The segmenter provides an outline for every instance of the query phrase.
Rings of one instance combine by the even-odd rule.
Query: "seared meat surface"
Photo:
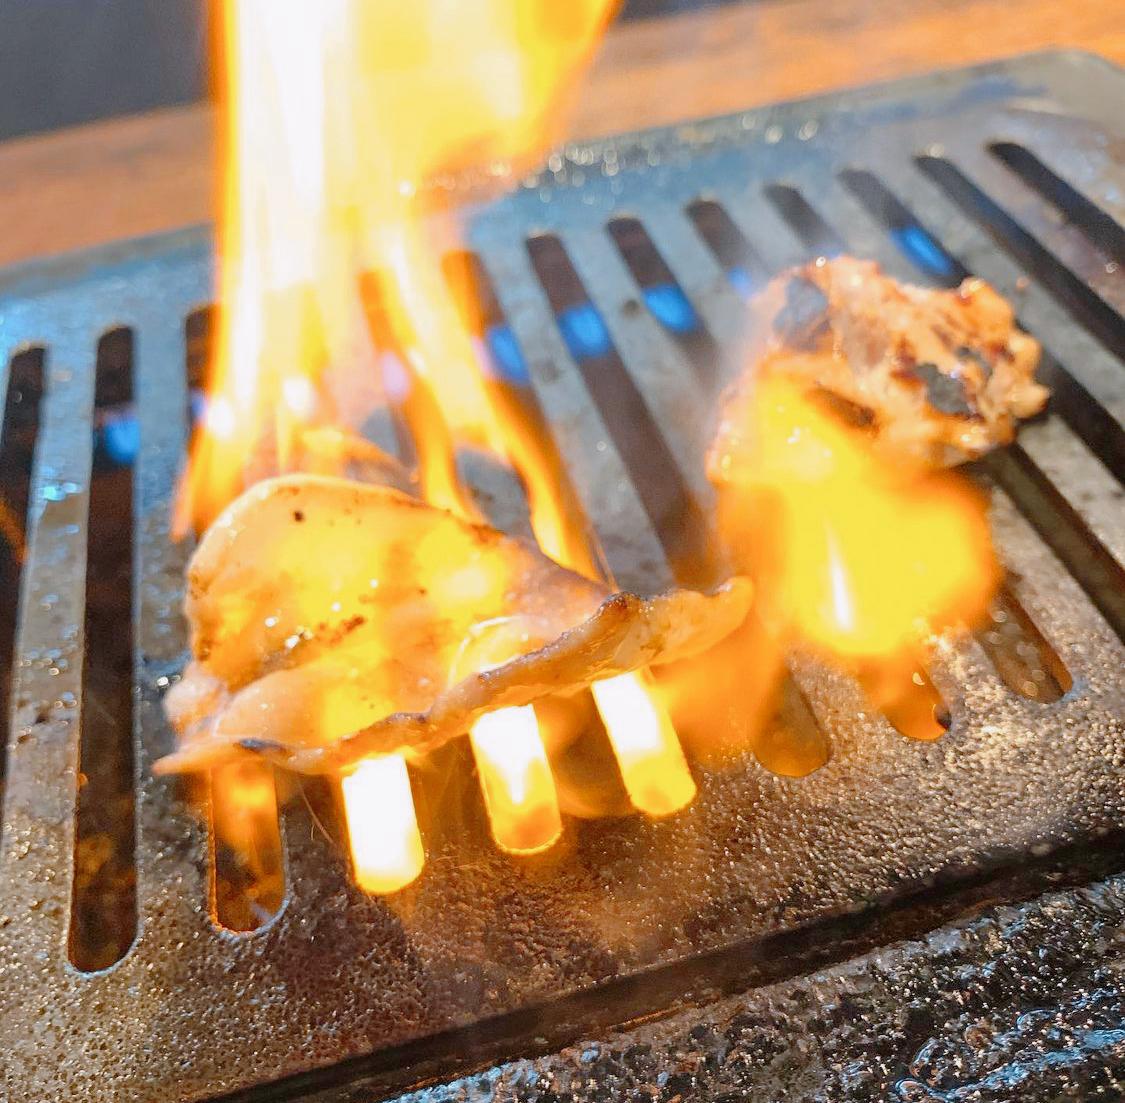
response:
[[[755,379],[777,374],[806,381],[811,391],[849,420],[867,427],[884,451],[936,465],[950,465],[973,459],[1013,439],[1018,421],[1040,411],[1049,392],[1033,379],[1040,353],[1038,342],[1016,326],[1012,307],[984,281],[970,278],[954,290],[935,290],[901,283],[883,274],[876,263],[841,256],[792,269],[771,282],[755,302],[748,370],[725,407],[716,446],[721,452],[724,436],[745,422],[740,412]]]
[[[746,579],[733,579],[711,594],[676,589],[648,598],[618,592],[566,570],[523,541],[419,502],[395,489],[317,475],[288,475],[259,483],[229,506],[202,538],[189,567],[185,613],[191,629],[192,657],[182,679],[165,697],[165,709],[179,737],[179,748],[157,764],[157,772],[201,770],[250,752],[305,773],[346,771],[368,755],[383,753],[422,754],[467,731],[484,712],[584,690],[591,682],[650,665],[677,661],[707,650],[737,627],[748,613],[752,588]]]

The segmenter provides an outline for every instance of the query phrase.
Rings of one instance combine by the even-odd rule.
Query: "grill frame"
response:
[[[289,890],[285,911],[263,930],[241,937],[215,928],[208,913],[207,833],[170,782],[151,777],[151,764],[170,744],[160,707],[161,682],[179,670],[185,646],[177,612],[186,550],[166,544],[166,509],[186,441],[183,317],[208,299],[209,235],[201,229],[29,266],[0,278],[0,371],[25,341],[48,343],[47,391],[32,488],[33,509],[17,653],[24,659],[15,688],[0,860],[0,1039],[9,1057],[4,1077],[12,1100],[43,1098],[67,1089],[80,1099],[199,1099],[399,1045],[527,1004],[543,1004],[619,973],[683,969],[695,955],[742,948],[752,957],[766,935],[819,922],[828,941],[839,914],[946,879],[951,884],[1120,826],[1125,817],[1122,783],[1095,769],[1098,754],[1122,754],[1125,735],[1109,730],[1121,716],[1120,643],[1069,576],[1043,590],[1052,554],[1001,493],[996,500],[1002,545],[1024,571],[1018,595],[1071,667],[1078,688],[1056,706],[1034,705],[1001,693],[974,644],[946,653],[932,675],[961,711],[961,729],[933,748],[900,744],[879,718],[851,721],[864,708],[852,686],[807,664],[794,671],[818,715],[836,729],[837,763],[853,761],[860,775],[884,758],[921,771],[956,769],[955,754],[973,753],[994,773],[1002,739],[966,744],[965,709],[1012,733],[1030,733],[1050,716],[1059,739],[1075,738],[1073,724],[1104,730],[1081,747],[1089,773],[1070,793],[1065,822],[1041,816],[1036,832],[1000,848],[939,848],[908,868],[855,877],[842,894],[804,872],[788,885],[763,886],[743,859],[741,878],[720,866],[708,875],[727,884],[724,918],[742,929],[702,931],[698,941],[661,930],[643,953],[565,968],[548,946],[552,980],[481,1000],[487,979],[421,1007],[419,950],[394,914],[348,890],[342,858],[313,832],[301,806],[283,816]],[[692,373],[682,351],[636,303],[636,288],[602,228],[610,214],[637,213],[715,338],[727,345],[737,332],[741,303],[681,208],[703,191],[717,196],[774,268],[802,259],[795,238],[767,203],[749,203],[764,183],[791,178],[832,224],[845,224],[851,250],[878,258],[894,273],[910,275],[886,238],[826,166],[839,168],[841,149],[925,213],[948,249],[1018,302],[1023,320],[1121,421],[1125,377],[1118,362],[1069,318],[1033,278],[1022,290],[1022,272],[933,185],[892,151],[944,142],[959,162],[993,180],[994,167],[962,136],[974,126],[1003,124],[1005,139],[1085,119],[1057,171],[1121,220],[1123,172],[1098,139],[1125,93],[1122,73],[1087,55],[1054,53],[564,149],[546,173],[496,205],[476,209],[469,238],[495,283],[589,517],[595,519],[607,558],[624,587],[652,591],[669,579],[658,539],[590,401],[529,266],[521,238],[533,229],[561,236],[674,453],[691,456]],[[135,474],[136,737],[138,938],[124,960],[100,974],[79,974],[66,961],[81,688],[83,571],[62,587],[56,573],[85,559],[85,493],[50,489],[89,485],[93,350],[100,334],[117,325],[132,327],[142,447]],[[1110,511],[1117,484],[1060,417],[1027,428],[1020,444],[1042,471],[1084,492],[1067,498],[1118,561],[1125,560],[1125,533]],[[744,790],[709,782],[687,822],[728,817],[747,795],[769,814],[805,801],[833,809],[823,774],[794,786],[758,777]],[[590,828],[603,836],[601,862],[614,846],[683,849],[693,833],[662,824]],[[494,902],[507,874],[497,857],[481,875],[482,895]],[[487,913],[459,884],[449,906],[468,922]],[[309,982],[309,969],[356,971],[330,999],[309,989],[340,984],[338,975]],[[867,801],[847,823],[873,855],[881,840],[863,830]],[[541,902],[527,885],[507,906],[533,914]],[[1010,812],[1021,797],[993,776],[993,794]],[[875,825],[887,832],[911,826],[898,811]],[[546,1012],[547,1032],[562,1037],[573,1026]],[[19,1010],[35,1003],[47,1010],[31,1025]],[[735,843],[757,837],[745,826],[730,835]],[[1049,248],[1064,232],[1043,226]]]

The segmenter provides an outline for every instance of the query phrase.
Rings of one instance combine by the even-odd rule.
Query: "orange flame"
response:
[[[221,204],[219,296],[222,305],[209,384],[210,405],[177,512],[178,528],[202,527],[273,459],[283,466],[295,433],[308,424],[347,419],[320,387],[326,368],[342,368],[370,355],[358,283],[360,271],[377,271],[384,280],[391,328],[409,368],[441,395],[452,425],[463,436],[483,442],[493,436],[491,411],[472,370],[470,346],[442,287],[438,253],[423,228],[425,216],[441,205],[439,192],[426,187],[436,177],[485,162],[501,175],[550,136],[561,93],[589,55],[613,8],[613,0],[494,0],[473,6],[441,2],[402,5],[386,0],[228,0],[222,5],[225,58],[221,136],[224,169]],[[274,455],[263,458],[263,441],[272,444]]]
[[[422,490],[432,503],[463,513],[472,512],[453,459],[453,437],[499,448],[500,435],[472,362],[472,347],[442,286],[438,257],[426,220],[443,206],[433,178],[485,161],[500,176],[548,139],[561,95],[590,53],[611,13],[614,0],[494,0],[474,5],[433,2],[403,5],[385,0],[226,0],[222,7],[224,66],[219,294],[221,305],[207,411],[175,509],[175,532],[201,531],[249,482],[290,464],[309,428],[338,424],[355,427],[373,406],[357,381],[378,363],[364,311],[361,273],[378,273],[391,335],[416,400],[405,408],[415,434]],[[558,805],[533,711],[507,710],[492,717],[472,738],[494,832],[500,844],[517,851],[538,850],[557,836]],[[369,891],[390,892],[410,882],[422,868],[421,846],[404,761],[393,757],[365,764],[341,786],[357,878]]]
[[[471,742],[489,815],[493,836],[498,846],[511,853],[530,854],[545,850],[556,842],[563,829],[555,786],[534,709],[530,706],[503,709],[484,716],[472,727]]]
[[[283,893],[283,879],[274,772],[270,767],[251,761],[229,764],[214,771],[211,780],[211,822],[215,837],[223,842],[237,858],[252,885],[248,895],[259,919],[280,909]],[[221,900],[216,899],[223,921]]]
[[[592,684],[592,692],[618,762],[625,788],[634,807],[653,816],[663,816],[679,810],[695,799],[696,787],[666,708],[640,674],[626,674]]]
[[[821,651],[854,664],[901,663],[927,634],[960,622],[972,624],[983,619],[1000,580],[982,498],[963,479],[878,455],[862,432],[838,421],[791,381],[770,376],[757,384],[735,444],[712,461],[712,476],[720,488],[721,523],[729,544],[756,576],[762,617],[781,637],[806,641]]]
[[[400,755],[391,755],[366,760],[350,775],[342,779],[341,788],[346,810],[354,876],[359,887],[368,893],[383,894],[394,892],[415,880],[422,870],[425,861],[406,764]]]
[[[607,569],[598,567],[591,539],[583,531],[580,512],[558,457],[549,444],[550,431],[535,400],[521,398],[513,388],[495,379],[482,346],[482,324],[477,289],[470,272],[453,270],[450,282],[467,331],[474,335],[473,349],[484,391],[495,412],[496,449],[518,472],[526,489],[531,527],[540,549],[557,562],[589,578],[607,574]],[[684,808],[694,797],[697,790],[667,708],[647,675],[639,673],[622,675],[591,686],[594,701],[615,754],[626,792],[637,811],[661,817]]]

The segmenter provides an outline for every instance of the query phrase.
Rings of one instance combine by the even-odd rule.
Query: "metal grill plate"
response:
[[[932,676],[954,709],[953,731],[936,745],[901,740],[844,678],[811,669],[798,673],[816,715],[833,740],[832,762],[802,782],[776,777],[756,766],[702,777],[698,802],[673,820],[573,823],[548,875],[519,866],[484,845],[450,842],[393,908],[350,887],[342,861],[296,805],[282,816],[289,894],[278,919],[251,936],[218,930],[208,910],[208,838],[174,781],[152,779],[151,763],[171,745],[159,688],[185,657],[179,606],[185,553],[167,542],[167,505],[185,446],[184,316],[208,298],[210,252],[202,230],[30,266],[0,277],[0,365],[27,342],[46,347],[48,382],[36,459],[0,852],[0,1049],[8,1100],[193,1100],[305,1073],[524,1008],[543,1007],[541,1032],[565,1036],[575,1026],[551,1018],[557,997],[734,946],[753,959],[775,932],[807,925],[831,939],[834,918],[936,883],[955,883],[1118,830],[1125,816],[1122,647],[1117,636],[1014,503],[997,490],[994,522],[1005,559],[1019,574],[1017,595],[1074,676],[1074,690],[1054,705],[1035,704],[1006,690],[975,643],[946,647]],[[772,267],[802,259],[802,245],[761,195],[766,183],[795,185],[856,251],[909,275],[885,232],[837,181],[841,168],[867,168],[922,214],[949,250],[1015,300],[1023,320],[1114,421],[1125,412],[1124,368],[915,168],[911,155],[938,145],[1002,204],[1019,196],[982,150],[993,139],[1015,139],[1118,220],[1125,214],[1121,74],[1090,56],[1055,53],[561,150],[550,170],[499,202],[473,211],[471,242],[493,279],[582,500],[622,584],[651,591],[668,578],[659,543],[530,268],[523,240],[534,231],[554,231],[566,245],[673,454],[686,452],[697,393],[684,352],[646,311],[603,226],[617,212],[639,216],[714,338],[723,344],[736,334],[742,305],[682,210],[701,194],[718,199]],[[117,966],[83,975],[67,962],[81,686],[83,589],[94,346],[100,334],[116,324],[133,328],[141,450],[135,474],[137,941]],[[1024,434],[1023,447],[1118,564],[1125,556],[1120,487],[1072,427],[1053,415]],[[1057,254],[1070,242],[1065,225],[1044,224],[1039,236]]]

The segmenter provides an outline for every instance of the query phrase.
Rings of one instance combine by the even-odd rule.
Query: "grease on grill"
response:
[[[1071,689],[1073,680],[1067,668],[1055,650],[1039,630],[1012,589],[1013,580],[1000,592],[991,612],[991,623],[976,633],[976,637],[1002,680],[1012,691],[1030,700],[1046,703],[1057,701]]]

